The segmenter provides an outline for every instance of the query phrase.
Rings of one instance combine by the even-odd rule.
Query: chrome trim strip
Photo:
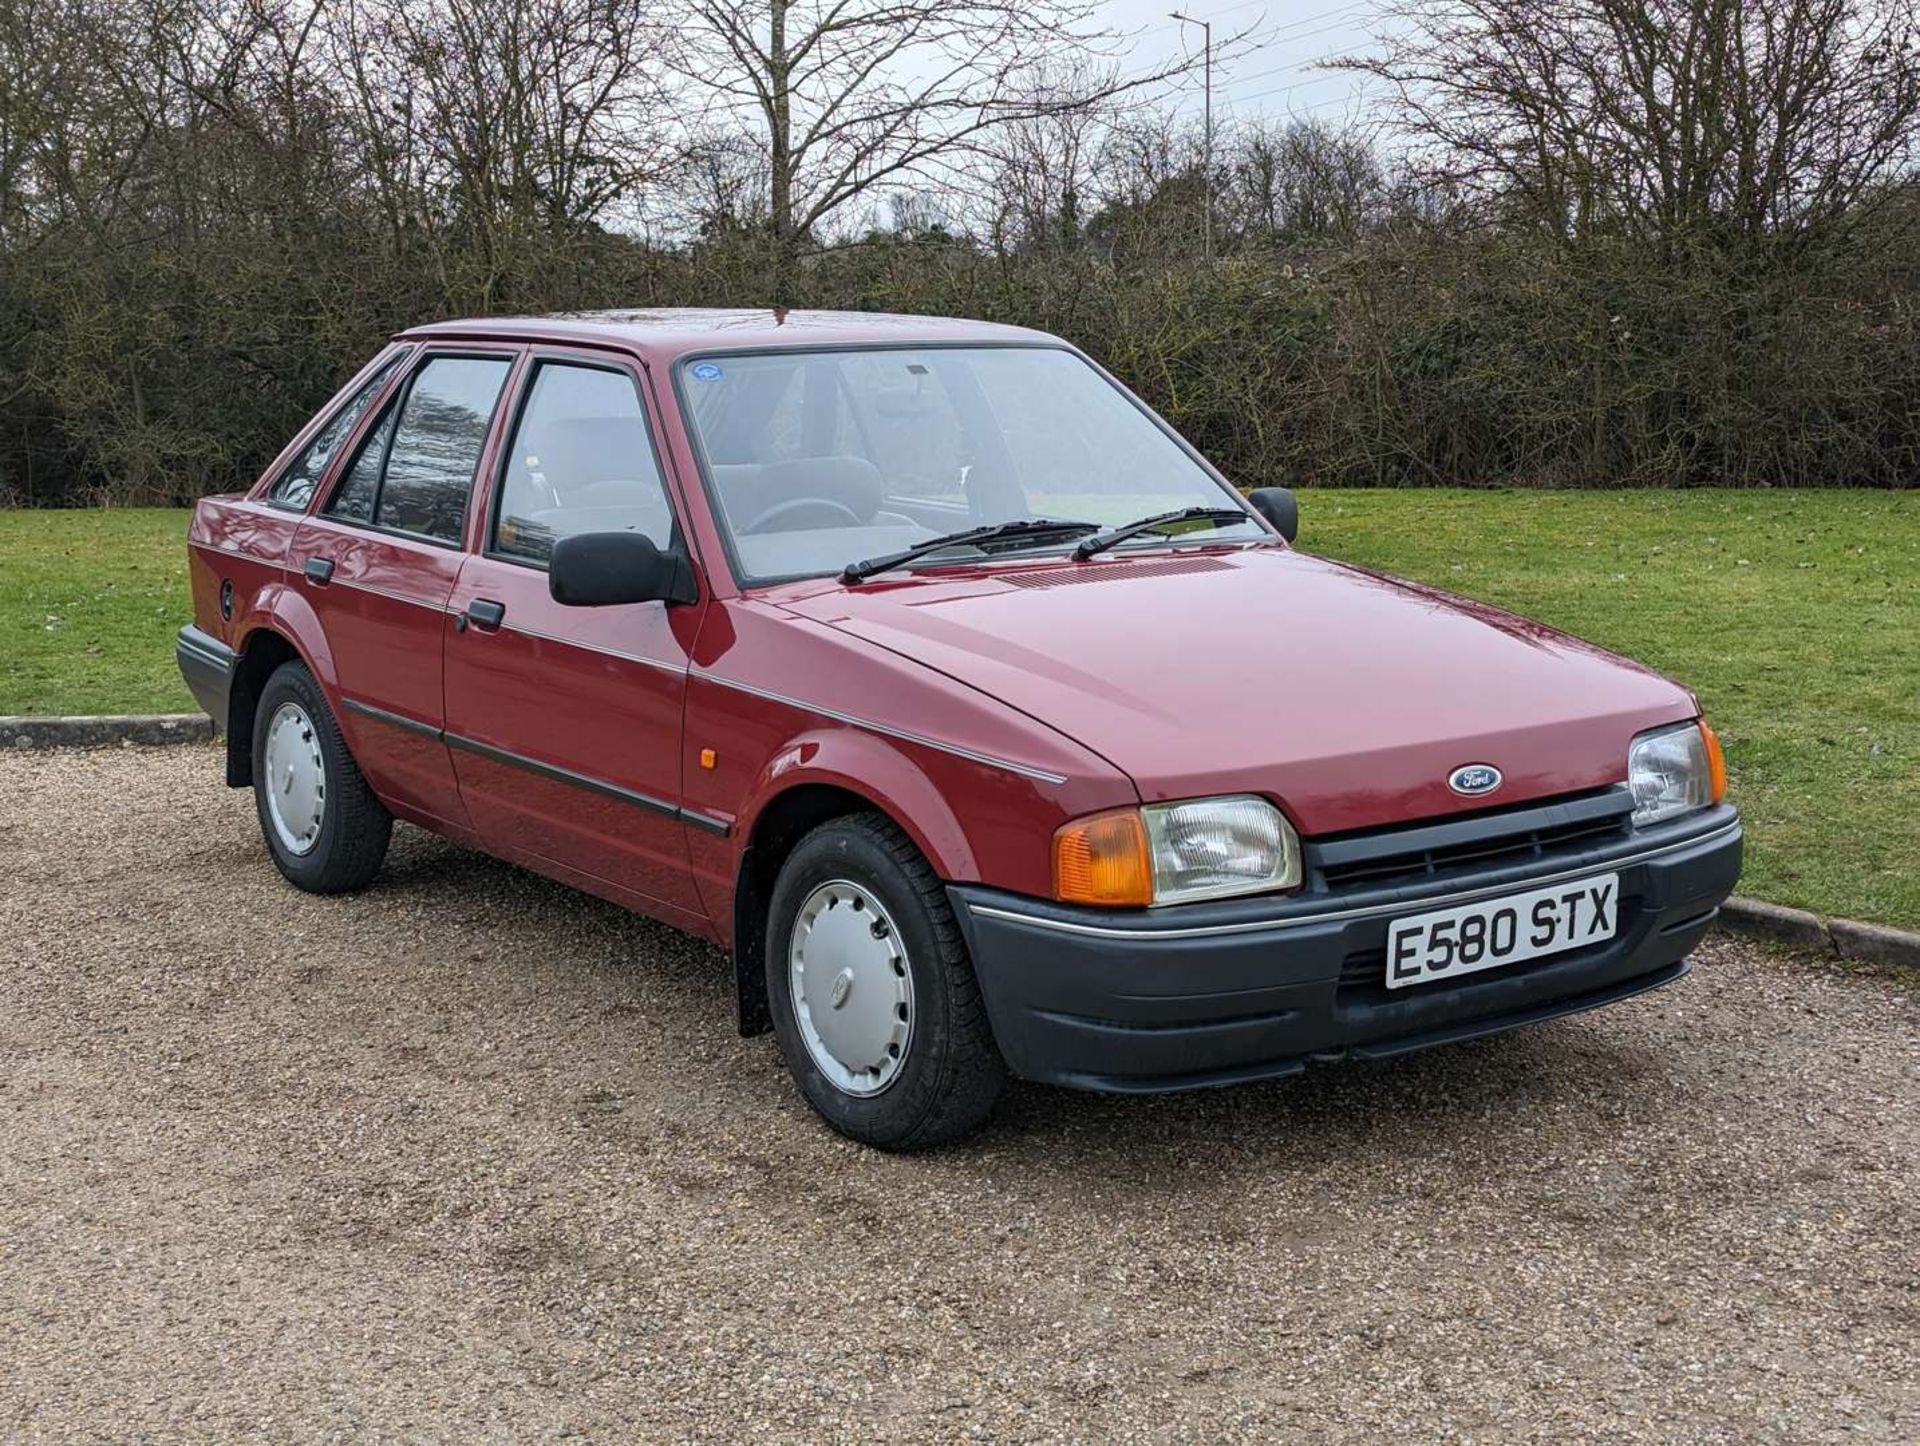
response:
[[[1058,784],[1067,782],[1066,776],[1033,766],[981,753],[958,745],[875,722],[820,705],[702,671],[689,676],[834,720],[850,726],[961,757],[977,763],[1048,783]]]
[[[530,628],[503,622],[496,631],[514,633],[524,637],[550,642],[558,645],[580,649],[677,674],[684,674],[690,665],[684,661],[677,663],[635,654],[578,639],[562,637]]]
[[[343,696],[341,700],[343,707],[351,712],[413,732],[438,739],[444,739],[443,731],[435,726],[421,721]]]
[[[559,782],[566,783],[670,817],[724,836],[731,831],[731,821],[680,807],[660,799],[590,776],[472,739],[345,696],[340,701],[348,711],[438,740],[447,746],[524,769]]]
[[[190,541],[190,546],[251,562],[266,567],[281,568],[285,566],[284,561],[270,559],[212,542]]]
[[[1710,843],[1739,832],[1741,821],[1735,820],[1711,831],[1630,854],[1592,860],[1579,867],[1491,886],[1352,909],[1296,913],[1237,923],[1165,929],[1080,924],[988,905],[968,906],[977,915],[1067,934],[1143,941],[1187,939],[1284,930],[1371,918],[1403,915],[1459,905],[1579,878],[1627,866],[1698,845]]]
[[[444,733],[444,739],[448,746],[499,762],[518,767],[555,781],[569,784],[670,817],[679,817],[682,812],[678,806],[642,793],[590,776],[453,733]]]
[[[343,588],[377,595],[393,601],[400,602],[440,613],[450,613],[454,611],[443,604],[433,603],[420,598],[410,596],[359,580],[335,576],[322,586]]]

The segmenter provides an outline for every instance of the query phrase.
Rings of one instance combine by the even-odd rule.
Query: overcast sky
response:
[[[1198,55],[1204,40],[1199,25],[1182,26],[1168,16],[1176,8],[1198,20],[1211,20],[1217,46],[1244,29],[1252,31],[1253,48],[1232,60],[1215,62],[1215,121],[1233,117],[1311,115],[1334,121],[1353,108],[1362,89],[1358,76],[1313,70],[1314,61],[1371,48],[1370,32],[1380,7],[1372,0],[1195,0],[1187,6],[1169,0],[1105,0],[1099,7],[1099,21],[1112,29],[1136,34],[1131,55],[1122,65],[1130,72],[1180,54],[1183,45]],[[1180,114],[1199,117],[1202,105],[1200,72],[1196,71],[1179,96]]]

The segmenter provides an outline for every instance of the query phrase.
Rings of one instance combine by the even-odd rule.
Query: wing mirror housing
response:
[[[679,552],[662,551],[649,537],[639,532],[620,531],[577,534],[559,539],[553,546],[548,569],[550,596],[561,605],[590,607],[658,601],[671,604],[692,602],[699,596],[689,560]]]
[[[1298,503],[1292,490],[1284,487],[1267,487],[1252,490],[1248,495],[1249,504],[1289,542],[1295,541],[1298,530]]]

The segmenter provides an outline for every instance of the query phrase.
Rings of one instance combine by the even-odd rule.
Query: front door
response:
[[[535,358],[494,483],[479,554],[466,558],[448,605],[454,621],[446,649],[447,736],[468,815],[489,845],[545,860],[663,916],[688,924],[703,918],[691,880],[682,815],[681,734],[688,652],[701,609],[658,602],[590,608],[562,607],[549,596],[545,565],[556,539],[585,532],[640,530],[664,549],[684,546],[652,444],[636,375],[626,367],[568,355]]]
[[[426,355],[366,435],[321,509],[302,522],[289,554],[290,569],[320,621],[335,679],[342,722],[357,761],[376,789],[403,814],[458,827],[467,819],[444,740],[443,645],[448,605],[464,556],[465,520],[476,472],[514,353],[485,355]]]

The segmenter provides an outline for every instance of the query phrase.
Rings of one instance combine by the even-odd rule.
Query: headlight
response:
[[[1635,805],[1631,822],[1641,828],[1720,801],[1725,795],[1725,765],[1717,736],[1702,720],[1687,724],[1655,730],[1637,736],[1629,746],[1628,777]]]
[[[1298,837],[1283,815],[1263,798],[1236,796],[1112,811],[1074,821],[1056,832],[1053,848],[1055,895],[1064,901],[1113,906],[1147,906],[1281,890],[1297,886],[1302,876]]]

